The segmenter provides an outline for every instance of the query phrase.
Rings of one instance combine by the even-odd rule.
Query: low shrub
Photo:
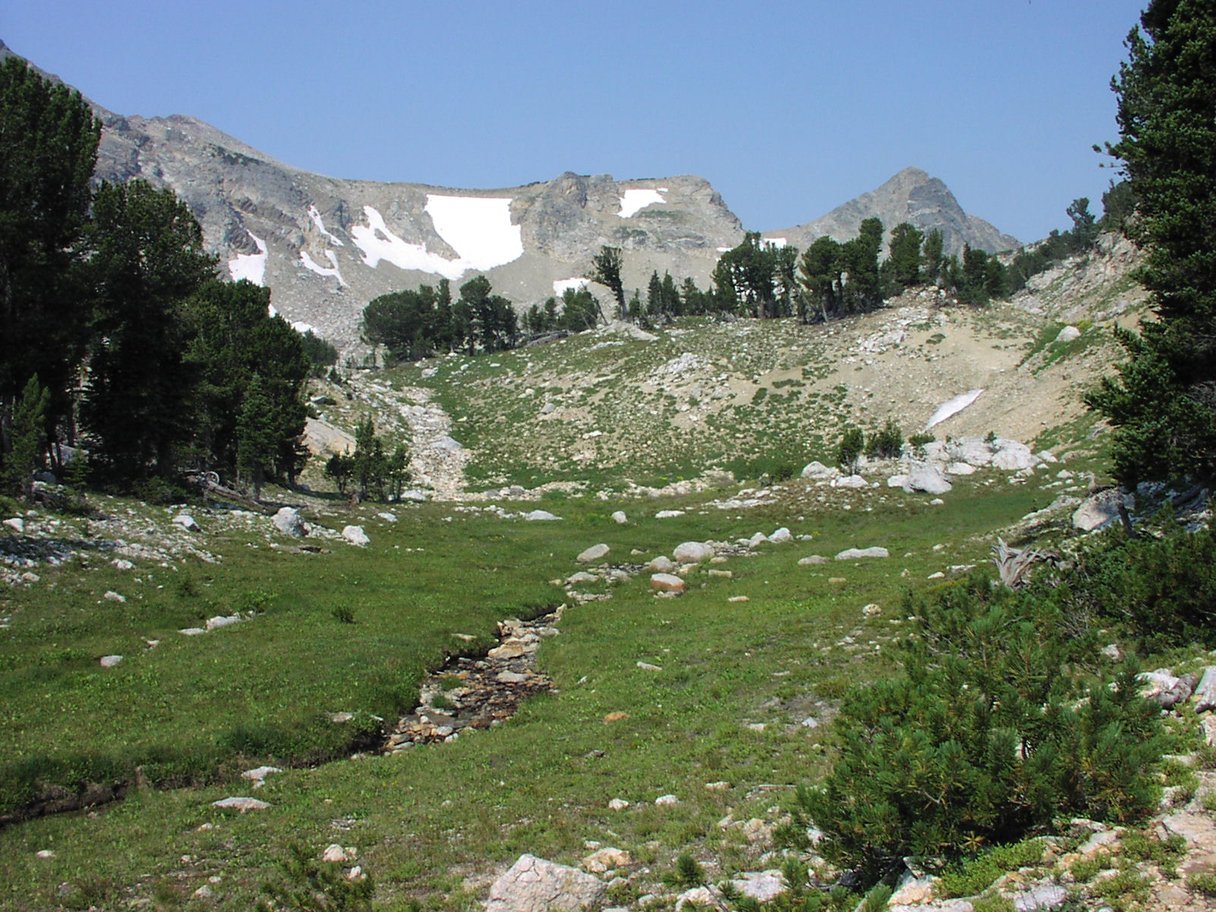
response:
[[[833,770],[817,788],[799,788],[793,813],[797,822],[814,823],[826,834],[820,850],[831,861],[857,871],[870,883],[897,870],[905,857],[957,859],[1049,829],[1054,818],[1064,815],[1129,822],[1153,810],[1159,789],[1156,779],[1162,739],[1158,709],[1137,694],[1134,663],[1123,665],[1113,683],[1083,680],[1075,665],[1091,641],[1067,636],[1061,605],[1037,587],[1015,593],[975,576],[930,598],[908,597],[903,613],[914,615],[921,633],[904,645],[904,673],[848,693],[832,734],[839,752]]]

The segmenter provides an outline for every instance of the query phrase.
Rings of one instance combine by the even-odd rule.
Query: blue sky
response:
[[[291,165],[334,176],[489,189],[548,179],[566,170],[633,178],[695,173],[708,179],[750,229],[772,230],[812,219],[913,164],[944,180],[967,210],[1028,241],[1069,224],[1063,210],[1078,195],[1097,201],[1113,176],[1090,146],[1116,136],[1110,78],[1126,55],[1121,41],[1138,19],[1144,0],[819,0],[751,2],[487,2],[307,2],[135,0],[0,0],[0,40],[110,109],[124,114],[196,116]]]

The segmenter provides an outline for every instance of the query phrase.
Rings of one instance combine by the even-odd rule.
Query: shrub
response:
[[[882,429],[871,434],[865,444],[865,452],[868,457],[877,458],[894,458],[900,455],[903,442],[902,431],[892,418],[888,420]]]
[[[1085,688],[1071,669],[1089,640],[1067,636],[1061,608],[1037,586],[1014,594],[976,576],[929,599],[908,597],[904,613],[915,614],[922,634],[905,645],[905,673],[849,692],[833,731],[839,759],[820,787],[799,789],[794,810],[796,822],[814,822],[827,836],[820,848],[829,860],[859,871],[870,883],[898,868],[905,856],[954,859],[1046,829],[1061,814],[1127,821],[1152,810],[1157,792],[1155,776],[1161,750],[1158,710],[1137,694],[1134,665],[1121,668],[1113,689],[1098,681]]]
[[[863,453],[865,445],[864,433],[860,428],[849,427],[843,433],[837,451],[837,459],[840,467],[850,472],[855,472],[860,458]]]
[[[1080,555],[1075,573],[1067,581],[1069,598],[1077,607],[1123,623],[1131,635],[1150,651],[1197,641],[1210,648],[1216,647],[1216,533],[1210,528],[1191,533],[1173,522],[1159,539],[1149,536],[1129,540],[1121,530],[1112,530],[1097,547]]]

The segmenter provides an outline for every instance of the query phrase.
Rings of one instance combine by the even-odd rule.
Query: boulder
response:
[[[622,511],[616,511],[612,513],[611,518],[616,524],[625,524],[628,522],[627,515]]]
[[[655,514],[655,519],[663,519],[676,518],[684,515],[685,511],[679,510],[661,510]]]
[[[629,852],[612,847],[602,847],[583,859],[581,863],[583,868],[587,871],[594,874],[602,874],[612,870],[627,867],[632,864],[632,858]]]
[[[952,485],[940,469],[931,464],[918,462],[910,466],[903,488],[906,492],[921,492],[936,495],[948,492],[952,489]]]
[[[99,661],[100,666],[104,668],[112,668],[119,664],[123,661],[123,655],[110,655],[102,656]]]
[[[1084,532],[1097,531],[1120,519],[1120,504],[1129,511],[1134,505],[1134,498],[1130,495],[1126,495],[1116,488],[1111,488],[1094,495],[1086,500],[1072,514],[1072,527]]]
[[[501,876],[491,886],[484,912],[575,912],[597,904],[603,899],[607,886],[596,877],[574,868],[554,863],[525,853]]]
[[[1034,468],[1040,461],[1025,444],[1013,440],[999,439],[995,443],[996,448],[990,463],[994,468],[1006,471],[1020,471]]]
[[[599,543],[588,548],[583,551],[577,556],[576,560],[581,563],[589,563],[599,561],[609,553],[610,549],[608,545],[603,543]]]
[[[23,534],[25,529],[25,523],[23,518],[19,517],[13,517],[3,521],[4,525],[18,534]]]
[[[366,534],[362,526],[352,525],[346,525],[341,532],[342,536],[347,542],[360,547],[365,547],[370,543],[370,539]]]
[[[947,475],[962,476],[968,476],[976,473],[976,468],[969,463],[956,461],[948,463],[945,470]]]
[[[886,558],[890,556],[887,549],[880,547],[870,547],[860,549],[854,548],[846,549],[834,555],[836,560],[852,560],[870,558]]]
[[[242,619],[239,613],[228,616],[215,616],[208,619],[205,623],[205,630],[210,631],[239,623]]]
[[[1074,341],[1081,336],[1081,330],[1077,327],[1072,325],[1068,325],[1061,328],[1054,341],[1057,344],[1063,344]]]
[[[767,540],[771,543],[784,543],[792,541],[793,537],[792,534],[788,528],[783,527],[776,530],[768,536]]]
[[[801,473],[802,479],[819,480],[824,480],[834,478],[840,473],[836,468],[826,466],[818,461],[813,461],[804,467]]]
[[[965,463],[974,467],[983,467],[992,463],[993,449],[986,441],[977,437],[966,437],[949,443],[940,452],[947,462],[955,461]]]
[[[685,581],[679,577],[672,574],[664,573],[655,573],[651,575],[650,584],[651,588],[663,592],[683,593],[687,587]]]
[[[670,574],[676,569],[676,564],[669,558],[664,555],[660,555],[649,562],[644,566],[653,573]]]
[[[1210,666],[1205,669],[1193,695],[1196,702],[1195,711],[1199,713],[1216,708],[1216,666]]]
[[[385,511],[377,514],[377,517],[386,522],[391,523],[395,523],[398,521],[398,517],[392,512]]]
[[[747,872],[730,881],[735,890],[740,894],[760,903],[768,903],[788,891],[782,872],[778,870],[767,870],[756,872]]]
[[[832,487],[836,488],[855,489],[859,489],[868,487],[868,483],[862,475],[853,474],[836,478],[832,482]]]
[[[201,528],[192,516],[186,513],[180,513],[173,518],[172,523],[190,532],[201,532]]]
[[[699,563],[711,559],[715,552],[713,547],[707,543],[690,541],[686,541],[678,545],[673,552],[674,559],[679,563]]]
[[[270,807],[269,803],[250,797],[238,796],[240,797],[229,797],[212,802],[212,806],[219,809],[236,810],[243,814],[252,810],[263,810]]]
[[[297,509],[289,507],[283,507],[276,512],[272,520],[275,527],[282,533],[291,537],[298,538],[306,536],[308,531],[306,525]]]
[[[814,566],[823,565],[829,563],[829,559],[825,556],[816,554],[817,555],[810,555],[802,558],[797,562],[801,566]]]
[[[524,521],[558,521],[560,518],[550,512],[542,510],[534,510],[524,515]]]

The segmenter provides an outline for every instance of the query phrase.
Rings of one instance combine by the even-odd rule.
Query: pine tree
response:
[[[237,465],[244,476],[252,480],[255,500],[260,500],[262,485],[267,473],[273,471],[278,445],[273,404],[259,375],[255,373],[246,388],[236,426]]]
[[[88,332],[89,312],[72,286],[75,246],[86,220],[90,197],[89,183],[95,163],[100,124],[78,92],[46,80],[19,58],[9,57],[0,63],[0,455],[9,450],[13,408],[30,379],[36,375],[48,390],[47,425],[70,415],[71,387]]]
[[[622,259],[620,247],[602,246],[598,254],[593,257],[591,270],[589,274],[591,280],[603,285],[611,291],[617,304],[617,319],[624,319],[627,312],[627,306],[621,273],[622,269]]]
[[[28,380],[13,410],[11,430],[11,447],[0,463],[1,476],[3,487],[27,499],[33,494],[33,473],[38,467],[46,445],[45,425],[46,413],[49,406],[49,391],[40,384],[36,375]]]
[[[1119,141],[1108,150],[1118,157],[1135,200],[1137,216],[1129,222],[1129,232],[1145,251],[1147,261],[1139,277],[1150,293],[1157,320],[1142,325],[1139,333],[1122,336],[1130,358],[1085,399],[1115,425],[1114,450],[1116,476],[1127,485],[1146,479],[1192,476],[1207,480],[1216,478],[1216,17],[1216,6],[1205,0],[1152,0],[1127,39],[1129,57],[1111,84],[1118,97]]]

